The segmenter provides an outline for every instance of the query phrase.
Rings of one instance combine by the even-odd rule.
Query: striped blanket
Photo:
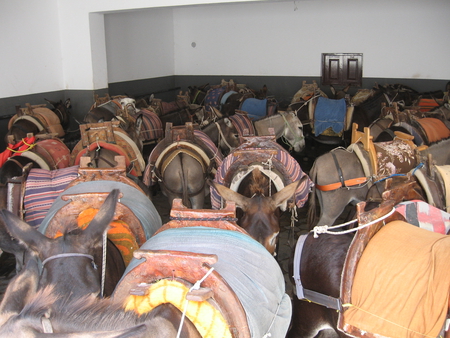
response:
[[[255,129],[253,124],[249,117],[247,115],[243,114],[237,114],[229,116],[229,118],[234,126],[238,132],[240,136],[245,136],[244,130],[248,130],[248,136],[256,135]]]
[[[396,205],[396,211],[403,215],[407,223],[414,225],[427,230],[445,235],[450,232],[450,214],[427,203],[419,200],[413,200],[400,203],[401,204]]]
[[[78,166],[74,166],[56,170],[36,169],[31,169],[27,179],[25,187],[24,206],[25,212],[24,219],[31,227],[38,227],[41,223],[52,204],[55,200],[66,188],[69,183],[77,177],[78,173]]]
[[[263,148],[246,148],[245,142],[226,157],[217,171],[215,178],[215,182],[230,187],[232,182],[226,182],[225,177],[227,174],[231,165],[235,162],[241,158],[234,153],[241,150],[247,152],[245,156],[245,164],[249,166],[257,162],[261,162],[261,158],[258,153]],[[271,148],[278,151],[271,161],[276,161],[280,163],[287,173],[287,177],[282,177],[281,180],[285,182],[282,186],[285,186],[302,178],[305,174],[298,163],[285,149],[275,142],[270,142]],[[297,207],[302,207],[307,201],[310,190],[313,185],[312,180],[306,180],[296,189],[295,200]],[[222,198],[214,187],[211,186],[210,190],[211,196],[211,204],[213,209],[220,209],[222,204]],[[281,186],[277,191],[282,190]],[[235,176],[238,173],[234,173]]]
[[[187,227],[189,228],[168,229],[161,232],[149,239],[140,249],[147,250],[170,250],[206,254],[216,254],[219,260],[212,266],[221,275],[233,290],[240,301],[246,313],[248,324],[252,337],[262,337],[266,335],[273,337],[285,337],[290,321],[292,311],[290,298],[285,292],[285,284],[283,274],[276,260],[262,245],[247,235],[234,231],[202,227]],[[146,260],[133,259],[124,274],[124,277],[134,268]]]
[[[143,126],[141,130],[141,134],[145,140],[149,141],[150,140],[154,140],[162,138],[164,135],[163,125],[160,119],[156,113],[150,110],[146,109],[142,109],[138,114],[142,114],[143,122]]]

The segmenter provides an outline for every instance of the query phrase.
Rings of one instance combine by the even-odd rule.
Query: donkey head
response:
[[[77,229],[72,231],[64,230],[62,236],[55,238],[49,238],[37,230],[31,227],[14,214],[6,210],[0,212],[9,233],[29,250],[37,255],[42,262],[42,273],[40,277],[40,287],[53,284],[56,293],[76,298],[82,295],[91,294],[97,295],[100,291],[99,273],[93,261],[93,257],[97,251],[101,251],[103,234],[108,227],[113,218],[120,190],[115,189],[108,196],[97,214],[85,230],[81,230],[77,225],[69,224],[62,225],[66,229]]]
[[[277,239],[280,229],[279,219],[280,213],[279,207],[292,197],[300,183],[308,177],[305,174],[298,182],[293,182],[271,196],[267,195],[268,182],[267,178],[263,179],[263,175],[257,167],[251,174],[247,175],[248,179],[247,182],[242,181],[240,187],[244,186],[242,194],[213,181],[209,181],[209,184],[213,186],[225,200],[235,202],[237,207],[241,209],[242,214],[238,215],[238,224],[248,232],[252,237],[263,245],[271,254],[275,254]]]

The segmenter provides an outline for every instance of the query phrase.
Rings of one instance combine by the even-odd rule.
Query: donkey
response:
[[[99,295],[101,291],[100,274],[102,269],[93,264],[95,255],[101,257],[103,234],[108,227],[113,218],[120,190],[114,189],[108,196],[97,214],[86,229],[82,230],[73,224],[64,224],[62,229],[66,229],[62,236],[55,238],[49,238],[23,221],[17,216],[5,209],[0,212],[9,233],[29,250],[37,255],[42,262],[42,271],[39,282],[40,288],[50,285],[55,285],[55,294],[66,296],[70,299],[76,299],[86,294]],[[104,295],[110,295],[125,270],[125,266],[121,253],[114,245],[110,244],[107,251],[108,257],[106,265],[105,290]],[[67,229],[76,228],[71,231]],[[0,243],[0,248],[4,244]]]
[[[127,337],[166,338],[172,337],[195,338],[201,338],[200,334],[191,321],[187,318],[183,320],[181,311],[171,304],[162,304],[150,312],[140,316],[134,311],[127,311],[123,309],[123,304],[111,298],[107,299],[97,299],[87,295],[71,301],[63,300],[53,292],[53,287],[47,287],[37,293],[21,312],[11,311],[0,314],[0,324],[4,322],[0,329],[0,336],[13,336],[30,338],[39,337],[92,337],[123,338]],[[179,336],[176,336],[181,322],[182,326]]]
[[[306,174],[299,180],[288,185],[271,196],[269,188],[272,183],[269,183],[269,179],[256,167],[252,173],[246,176],[239,186],[239,190],[235,191],[219,183],[210,180],[208,183],[214,187],[225,200],[235,202],[237,207],[238,224],[250,234],[250,236],[262,244],[271,254],[275,253],[277,245],[278,235],[280,231],[280,225],[279,220],[281,211],[279,207],[294,195],[298,187],[309,178]],[[277,190],[272,186],[273,191]]]

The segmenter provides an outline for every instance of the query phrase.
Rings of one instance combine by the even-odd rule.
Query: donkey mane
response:
[[[263,174],[261,172],[258,168],[255,168],[252,172],[252,180],[250,185],[249,183],[249,189],[251,194],[254,195],[254,194],[263,195],[265,191],[265,188],[267,188],[269,183],[268,178]]]
[[[122,329],[126,327],[132,327],[143,322],[152,315],[139,315],[133,311],[127,311],[123,308],[123,304],[111,298],[100,299],[89,295],[84,296],[74,301],[68,301],[68,298],[60,302],[56,301],[62,297],[53,293],[53,286],[46,287],[39,291],[31,301],[25,306],[20,315],[21,319],[33,321],[39,320],[45,315],[49,316],[50,320],[55,328],[62,327],[69,331],[109,330]]]

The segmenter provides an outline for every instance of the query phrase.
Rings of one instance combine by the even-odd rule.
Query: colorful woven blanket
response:
[[[74,166],[56,170],[36,169],[31,169],[27,178],[25,186],[24,206],[25,212],[24,219],[31,227],[38,227],[41,223],[53,203],[56,199],[66,188],[68,184],[78,176],[78,166]]]
[[[271,142],[271,147],[277,151],[276,155],[273,157],[273,161],[281,162],[284,167],[289,176],[282,179],[287,180],[294,183],[305,175],[299,164],[285,149],[275,142]],[[230,183],[225,181],[225,177],[231,165],[240,158],[235,156],[233,152],[226,157],[217,171],[215,178],[215,182],[229,187]],[[297,207],[301,207],[306,203],[310,191],[313,184],[311,180],[307,178],[297,189],[295,195],[295,199]],[[252,149],[245,148],[245,143],[234,150],[236,151],[244,150],[248,152],[248,156],[246,158],[248,166],[256,162],[260,161],[258,158],[258,148]],[[222,199],[216,189],[211,186],[210,190],[211,196],[211,204],[213,209],[221,209]]]

